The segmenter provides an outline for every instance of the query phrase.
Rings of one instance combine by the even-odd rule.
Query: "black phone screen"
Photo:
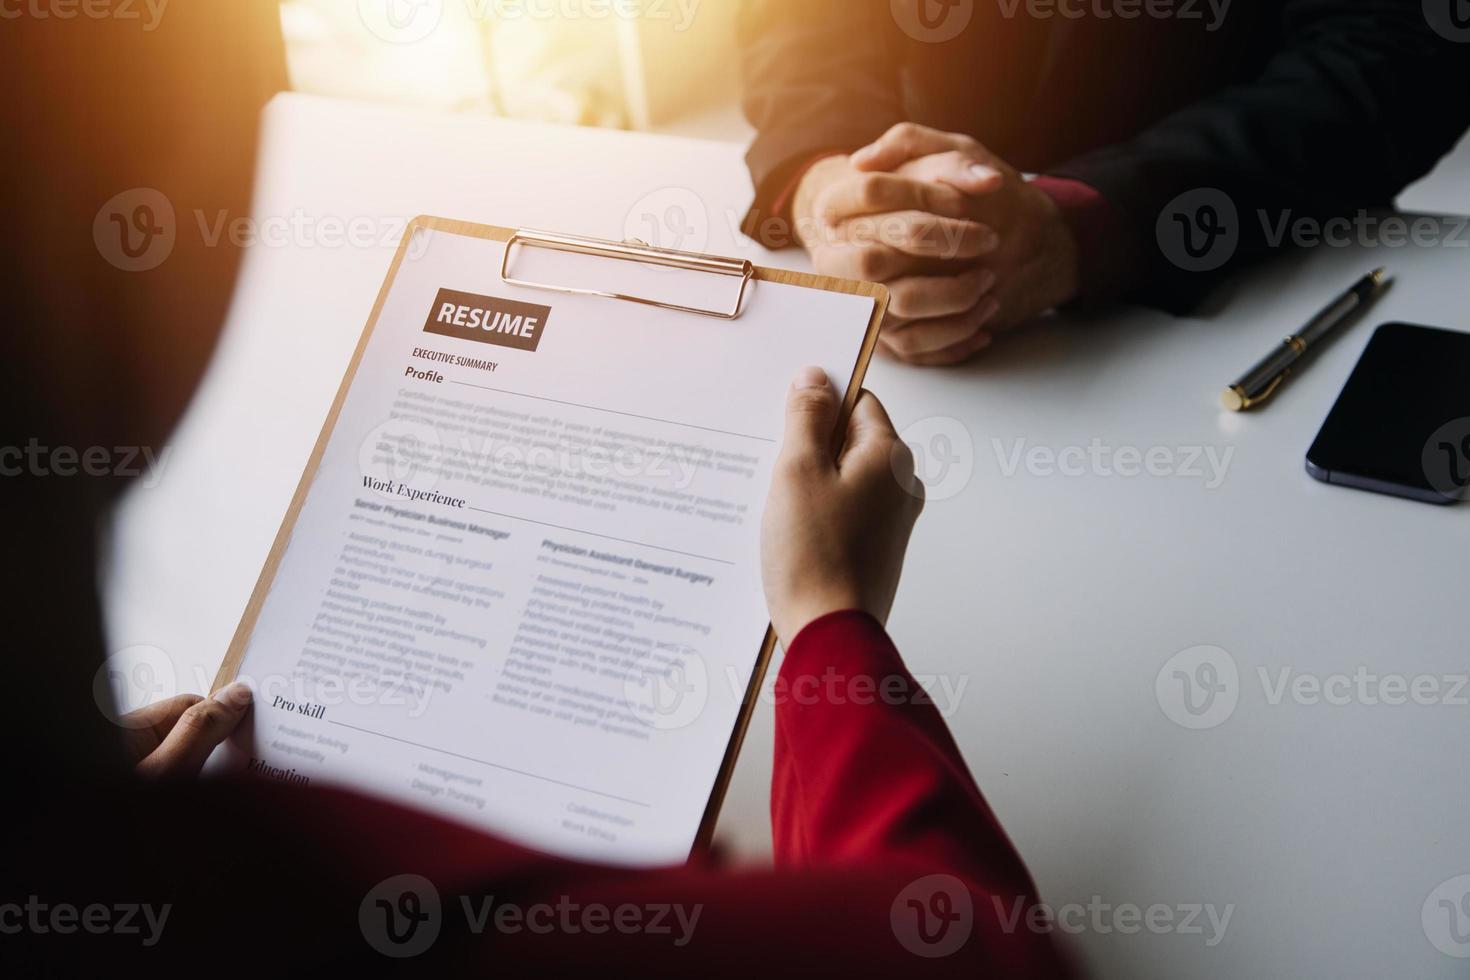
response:
[[[1378,327],[1306,458],[1308,471],[1318,480],[1437,503],[1450,503],[1470,498],[1470,334],[1392,322]]]

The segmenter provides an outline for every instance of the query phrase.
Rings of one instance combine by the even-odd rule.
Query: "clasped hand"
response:
[[[880,343],[884,352],[900,360],[922,366],[961,363],[991,345],[995,336],[1072,299],[1078,290],[1077,247],[1056,203],[974,139],[905,123],[849,157],[831,157],[818,162],[802,179],[793,205],[798,233],[820,273],[885,283],[892,296]]]

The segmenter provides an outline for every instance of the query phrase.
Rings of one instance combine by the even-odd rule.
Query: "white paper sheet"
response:
[[[768,626],[759,574],[759,518],[781,436],[785,391],[797,368],[817,363],[842,387],[854,369],[874,303],[869,298],[755,282],[743,317],[729,321],[506,285],[499,279],[502,243],[419,228],[392,286],[248,646],[239,676],[255,689],[257,707],[217,763],[288,782],[347,786],[432,811],[536,848],[573,857],[629,864],[677,862],[688,856]],[[534,352],[426,332],[444,289],[548,308]],[[702,281],[710,303],[726,302],[733,280],[605,260],[626,273],[620,285],[692,295],[685,276]],[[548,278],[585,273],[585,257],[537,252],[535,274]]]

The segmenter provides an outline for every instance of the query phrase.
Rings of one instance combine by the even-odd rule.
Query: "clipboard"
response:
[[[620,242],[552,232],[500,227],[421,215],[409,223],[373,307],[214,682],[212,694],[231,683],[238,676],[254,632],[381,314],[410,246],[418,232],[433,231],[506,244],[498,277],[507,284],[529,289],[593,297],[663,309],[693,317],[706,317],[737,322],[744,312],[753,283],[768,282],[873,299],[873,309],[839,412],[837,433],[844,432],[852,410],[860,396],[888,304],[888,289],[877,284],[762,267],[747,260],[659,247],[640,242]],[[519,278],[515,275],[516,259],[524,250],[538,248],[621,262],[630,262],[709,275],[730,280],[734,290],[728,302],[702,307],[616,291]],[[769,624],[747,685],[688,858],[708,849],[777,639]]]

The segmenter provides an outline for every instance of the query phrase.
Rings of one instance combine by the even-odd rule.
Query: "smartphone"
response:
[[[1470,499],[1470,334],[1406,323],[1389,323],[1378,327],[1306,457],[1307,472],[1323,482],[1439,504],[1449,504]]]

